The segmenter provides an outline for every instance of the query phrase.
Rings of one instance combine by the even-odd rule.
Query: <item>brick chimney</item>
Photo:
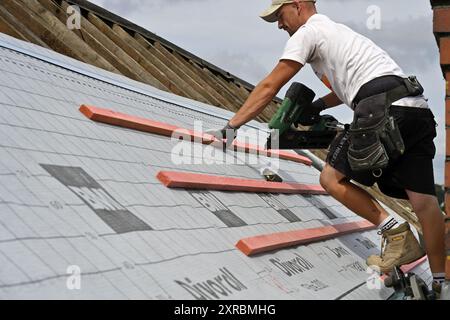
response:
[[[446,153],[445,176],[445,209],[447,215],[446,222],[447,229],[446,242],[447,255],[446,272],[446,277],[450,282],[450,90],[449,86],[450,76],[450,0],[431,0],[431,4],[434,12],[433,25],[433,29],[440,52],[440,62],[444,78],[446,79],[446,95],[445,99],[446,117]]]

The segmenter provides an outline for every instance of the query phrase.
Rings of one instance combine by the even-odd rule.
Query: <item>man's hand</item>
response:
[[[319,122],[320,118],[320,112],[326,109],[327,107],[323,99],[320,98],[315,101],[307,108],[303,111],[298,120],[297,124],[299,124],[305,126],[311,126]]]
[[[220,141],[225,140],[226,140],[226,145],[224,142],[224,147],[228,148],[232,146],[233,142],[237,136],[237,131],[239,128],[232,127],[228,122],[225,127],[221,129],[208,130],[205,133],[213,136]]]

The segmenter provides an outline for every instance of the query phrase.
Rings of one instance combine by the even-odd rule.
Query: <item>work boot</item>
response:
[[[441,292],[442,288],[442,284],[435,281],[433,281],[432,284],[432,291],[434,292],[436,300],[440,300]]]
[[[370,256],[367,260],[367,264],[370,266],[375,266],[379,268],[381,273],[389,273],[395,266],[399,266],[410,263],[424,256],[425,252],[421,247],[411,230],[409,224],[406,222],[396,228],[382,232],[382,241],[381,254],[380,256],[374,255]]]

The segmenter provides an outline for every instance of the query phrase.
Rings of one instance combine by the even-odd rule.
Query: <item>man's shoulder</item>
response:
[[[315,34],[317,33],[315,32],[316,28],[312,24],[308,25],[304,24],[306,25],[301,26],[288,40],[287,42],[290,43],[302,42],[307,41],[312,41],[316,38]]]
[[[318,23],[323,22],[335,22],[327,16],[323,14],[316,13],[310,17],[305,25]]]
[[[308,38],[308,39],[312,40],[318,37],[325,32],[325,34],[327,29],[327,24],[334,22],[324,15],[316,13],[309,18],[308,21],[299,28],[290,39],[292,41],[296,41],[300,39]]]
[[[316,13],[317,14],[312,15],[304,25],[299,28],[299,30],[303,30],[309,32],[315,32],[320,34],[324,33],[328,33],[329,30],[334,30],[337,23],[325,15]]]
[[[300,27],[294,35],[313,31],[318,29],[317,25],[325,21],[331,21],[327,16],[320,14],[316,13],[309,18],[307,22]]]

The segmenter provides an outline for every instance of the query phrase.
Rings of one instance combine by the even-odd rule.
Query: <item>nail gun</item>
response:
[[[306,86],[300,83],[295,82],[290,87],[280,107],[269,123],[269,127],[271,132],[266,144],[267,149],[303,149],[326,149],[331,143],[336,136],[338,127],[338,122],[332,115],[325,115],[321,116],[312,109],[312,102],[315,96],[314,92]],[[295,128],[298,124],[310,126],[309,130],[298,130]]]

